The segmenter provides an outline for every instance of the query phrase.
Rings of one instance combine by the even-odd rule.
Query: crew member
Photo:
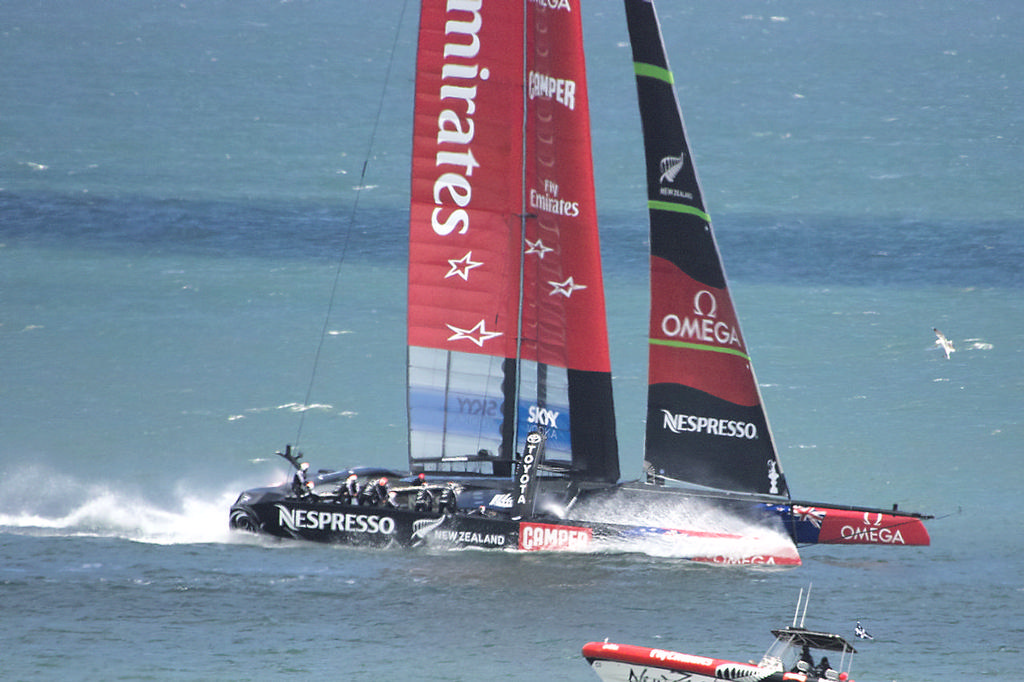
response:
[[[363,506],[374,506],[379,500],[377,490],[376,481],[369,480],[361,487],[358,493],[357,500],[358,505]]]
[[[351,474],[339,488],[337,494],[340,497],[347,503],[355,503],[358,493],[358,476],[355,474]]]
[[[427,486],[426,477],[425,473],[420,472],[411,485],[419,487],[414,500],[414,507],[415,511],[428,512],[432,511],[434,500],[434,495]]]
[[[311,486],[306,484],[310,483],[307,479],[307,471],[309,467],[309,462],[302,462],[298,467],[292,481],[292,491],[296,496],[301,497],[307,494],[311,491]]]
[[[442,513],[455,513],[458,507],[457,502],[457,495],[453,486],[450,482],[442,491],[438,503],[438,511]]]
[[[381,506],[388,506],[395,507],[397,494],[391,491],[389,485],[389,480],[385,477],[381,477],[376,483],[376,494],[378,502]]]
[[[806,644],[802,646],[802,651],[798,661],[792,672],[807,672],[813,670],[814,666],[814,662],[808,646]],[[800,665],[802,662],[803,666]]]

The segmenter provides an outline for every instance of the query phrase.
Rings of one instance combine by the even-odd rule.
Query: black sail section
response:
[[[649,386],[649,406],[646,442],[649,463],[661,463],[654,474],[707,487],[731,491],[771,494],[771,471],[766,467],[748,465],[752,458],[765,463],[772,462],[775,457],[770,439],[749,439],[746,435],[769,433],[763,410],[758,407],[744,407],[674,383],[662,383]],[[679,405],[700,406],[701,413],[718,415],[719,425],[702,425],[687,414],[687,419],[674,418]],[[781,470],[776,468],[774,472],[781,490],[786,490]],[[719,435],[709,436],[707,431],[712,428],[719,430]],[[673,419],[666,418],[666,412],[673,414]],[[713,438],[714,446],[707,443]]]
[[[569,399],[572,406],[572,466],[575,475],[584,480],[614,483],[619,479],[620,474],[615,419],[612,398],[612,385],[610,373],[569,370]]]
[[[734,492],[785,496],[789,494],[727,285],[727,281],[689,146],[654,6],[652,0],[625,0],[644,136],[651,245],[651,311],[649,337],[649,387],[644,468],[650,481],[670,481]]]
[[[725,276],[704,204],[694,163],[687,141],[658,22],[652,2],[644,0],[626,0],[626,8],[637,80],[638,99],[644,134],[648,196],[650,203],[651,254],[672,261],[680,269],[701,281],[721,288],[725,286]]]

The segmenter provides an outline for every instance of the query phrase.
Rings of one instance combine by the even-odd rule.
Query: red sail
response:
[[[589,437],[606,440],[599,478],[614,480],[618,473],[611,408],[610,367],[594,195],[586,85],[579,7],[573,3],[484,3],[480,0],[425,0],[422,7],[416,85],[410,224],[408,341],[410,349],[410,427],[413,461],[453,453],[451,448],[511,450],[510,436],[537,426],[549,427],[547,453],[561,453],[581,467],[576,429],[582,425],[599,430]],[[596,398],[598,420],[573,408],[574,395]],[[577,372],[602,385],[573,388]]]
[[[547,10],[543,3],[527,3],[531,29],[528,33],[526,83],[527,102],[526,175],[527,212],[537,218],[527,221],[527,265],[524,289],[531,304],[524,316],[524,347],[526,356],[546,364],[580,370],[604,372],[610,371],[592,167],[589,114],[579,7],[571,11],[568,3]]]
[[[417,78],[410,227],[409,338],[410,345],[515,358],[520,296],[520,256],[525,255],[522,358],[581,370],[608,371],[609,365],[606,338],[603,293],[596,227],[585,72],[578,12],[528,5],[527,64],[522,64],[523,8],[509,3],[427,1],[422,10]],[[525,211],[528,216],[524,246],[520,220]],[[522,109],[525,94],[527,109],[525,120]]]
[[[651,265],[652,309],[651,313],[649,384],[679,384],[691,387],[735,404],[751,407],[760,404],[760,397],[750,366],[736,313],[727,290],[698,282],[666,260],[652,256]]]
[[[518,265],[508,255],[518,252],[521,148],[521,66],[518,59],[507,57],[513,37],[518,45],[522,31],[521,9],[509,3],[489,3],[484,13],[480,2],[448,3],[428,0],[422,5],[417,68],[411,191],[408,335],[410,345],[514,357],[517,316]]]

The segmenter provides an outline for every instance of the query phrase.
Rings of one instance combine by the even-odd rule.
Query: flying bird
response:
[[[941,331],[936,328],[932,328],[937,337],[936,344],[940,346],[944,352],[947,359],[950,358],[951,353],[955,352],[953,342],[948,339]]]

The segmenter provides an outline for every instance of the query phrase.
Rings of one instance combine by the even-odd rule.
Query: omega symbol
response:
[[[694,297],[694,315],[712,318],[717,317],[717,300],[711,292],[706,290],[700,290]],[[704,310],[704,306],[710,306],[706,313]]]

